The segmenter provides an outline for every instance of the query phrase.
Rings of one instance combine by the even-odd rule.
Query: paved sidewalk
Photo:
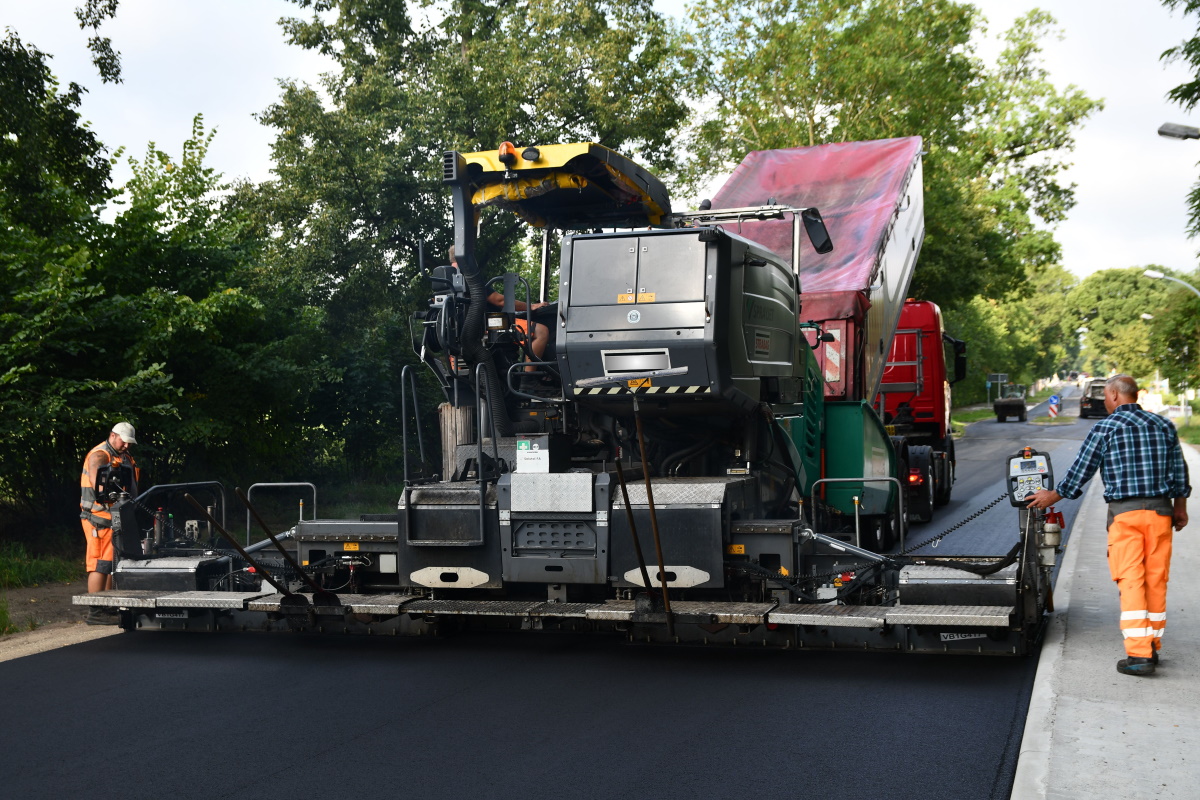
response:
[[[1096,798],[1194,798],[1200,796],[1200,663],[1200,491],[1189,502],[1190,524],[1175,534],[1165,633],[1158,672],[1147,678],[1116,673],[1115,662],[1124,655],[1119,627],[1119,598],[1106,566],[1106,508],[1098,475],[1091,483],[1073,528],[1055,593],[1056,611],[1050,622],[1037,673],[1012,794],[1013,800],[1092,800]],[[1200,488],[1200,452],[1185,444],[1184,449],[1193,485]]]

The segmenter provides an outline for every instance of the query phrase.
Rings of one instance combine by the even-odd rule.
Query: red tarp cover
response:
[[[818,208],[825,222],[835,249],[826,255],[817,254],[802,232],[800,252],[801,267],[799,271],[802,293],[860,291],[870,285],[872,272],[911,169],[923,145],[920,137],[891,139],[750,152],[711,201],[714,209],[765,205],[771,197],[780,205]],[[767,247],[791,263],[792,220],[786,220],[744,221],[738,230],[730,223],[725,227]]]

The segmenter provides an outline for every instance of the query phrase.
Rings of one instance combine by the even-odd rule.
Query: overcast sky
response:
[[[204,114],[206,125],[219,128],[207,161],[228,178],[270,178],[269,146],[274,134],[251,117],[279,97],[278,79],[312,80],[331,66],[324,58],[285,44],[277,19],[296,14],[298,7],[283,0],[122,0],[117,18],[106,22],[102,31],[122,55],[123,84],[101,85],[72,11],[84,0],[0,0],[0,27],[11,27],[26,41],[53,55],[51,68],[62,81],[76,81],[89,89],[82,111],[106,145],[140,158],[150,140],[171,154],[178,154],[197,111]],[[1200,241],[1186,239],[1186,194],[1200,172],[1200,141],[1163,140],[1154,132],[1164,120],[1200,125],[1200,114],[1188,116],[1164,100],[1165,91],[1189,78],[1183,66],[1164,67],[1157,56],[1195,31],[1195,23],[1171,14],[1156,0],[975,0],[991,23],[990,34],[996,38],[1018,14],[1036,6],[1050,11],[1064,30],[1064,40],[1047,43],[1046,62],[1056,85],[1076,84],[1092,96],[1105,98],[1106,108],[1079,133],[1070,179],[1076,183],[1078,204],[1057,231],[1067,269],[1082,277],[1098,269],[1154,263],[1189,271],[1195,268]],[[680,0],[657,0],[665,13],[679,14],[685,4]],[[983,43],[979,54],[994,58],[999,46]],[[123,166],[115,175],[122,181],[130,174]]]

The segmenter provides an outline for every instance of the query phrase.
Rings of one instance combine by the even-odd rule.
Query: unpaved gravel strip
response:
[[[122,629],[115,625],[107,626],[91,626],[75,623],[55,623],[34,631],[22,632],[0,637],[0,662],[14,659],[121,633]]]

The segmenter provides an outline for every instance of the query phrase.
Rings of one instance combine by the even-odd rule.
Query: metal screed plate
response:
[[[175,594],[175,592],[154,590],[108,590],[100,592],[74,596],[71,601],[75,605],[122,608],[155,608],[156,599],[164,595]]]
[[[155,606],[159,608],[235,609],[244,610],[249,600],[265,596],[272,592],[191,591],[164,595],[156,599]]]
[[[1007,627],[1015,608],[1002,606],[960,606],[912,605],[886,609],[886,620],[889,624],[989,627]]]
[[[678,621],[702,624],[762,624],[767,615],[775,606],[769,603],[701,602],[693,601],[673,601],[670,608]],[[586,612],[586,618],[596,620],[629,621],[634,619],[634,601],[607,601],[603,606],[590,609]]]
[[[886,608],[875,606],[842,606],[827,604],[792,604],[782,606],[770,612],[767,622],[780,624],[825,626],[830,627],[876,628],[884,627]]]

